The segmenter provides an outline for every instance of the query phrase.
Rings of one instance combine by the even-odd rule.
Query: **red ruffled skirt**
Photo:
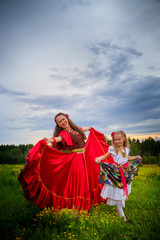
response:
[[[46,144],[45,140],[39,141],[29,152],[29,158],[26,164],[19,174],[18,179],[22,187],[25,198],[32,201],[41,208],[44,207],[51,207],[55,209],[70,208],[75,208],[79,210],[84,210],[88,211],[91,205],[99,204],[103,200],[100,195],[103,185],[99,183],[98,179],[99,177],[99,164],[95,164],[95,158],[106,153],[108,150],[108,146],[104,139],[104,135],[92,128],[89,135],[86,143],[84,152],[65,153],[52,148]],[[107,162],[112,163],[113,161],[112,157],[109,157]]]

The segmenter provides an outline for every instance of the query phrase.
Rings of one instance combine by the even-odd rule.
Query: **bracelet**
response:
[[[56,144],[56,139],[54,137],[50,137],[52,138],[54,142],[52,143]]]

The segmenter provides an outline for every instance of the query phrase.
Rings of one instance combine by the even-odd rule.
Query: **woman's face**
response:
[[[58,115],[60,116],[56,117],[56,121],[57,125],[65,130],[66,129],[70,128],[68,121],[68,119],[63,115]]]
[[[115,134],[114,136],[114,140],[115,144],[119,147],[123,147],[124,139],[122,135],[120,134]]]

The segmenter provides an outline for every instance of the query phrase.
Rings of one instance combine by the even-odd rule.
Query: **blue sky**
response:
[[[39,139],[52,135],[54,127],[54,115],[59,112],[66,112],[75,123],[80,126],[91,126],[109,136],[112,131],[123,130],[130,136],[144,138],[148,136],[160,137],[160,27],[160,1],[154,0],[67,0],[2,0],[0,4],[0,30],[1,34],[0,43],[0,109],[1,113],[0,122],[0,144],[21,144],[36,143]]]

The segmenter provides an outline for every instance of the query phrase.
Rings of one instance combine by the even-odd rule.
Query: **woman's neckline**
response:
[[[79,133],[71,128],[69,129],[65,129],[65,131],[67,131],[69,133],[77,134]]]

